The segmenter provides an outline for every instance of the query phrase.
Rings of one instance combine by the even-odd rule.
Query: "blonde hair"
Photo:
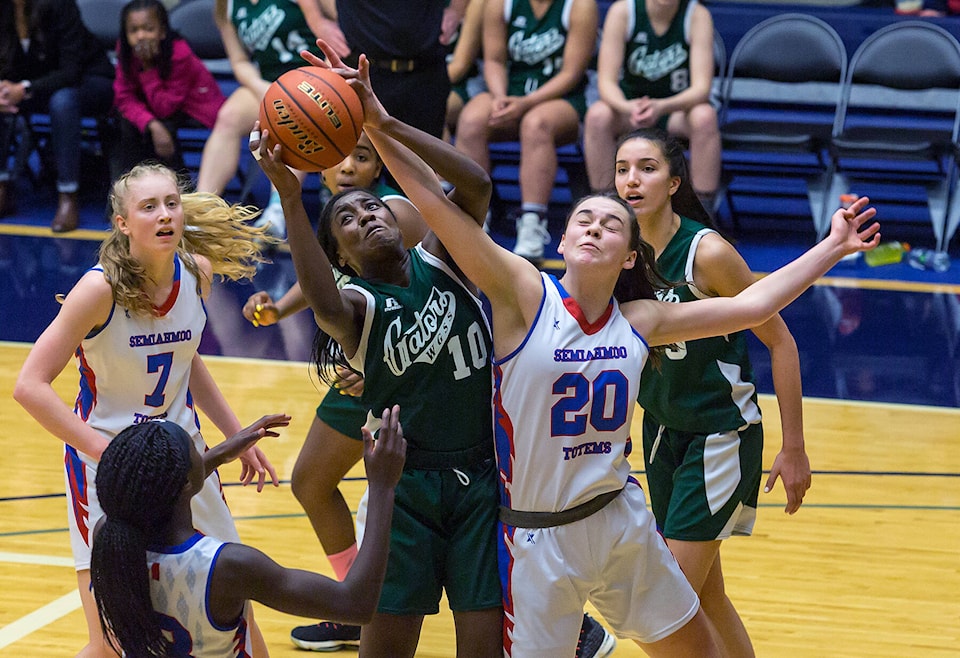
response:
[[[261,212],[255,207],[228,203],[219,196],[207,193],[187,192],[187,183],[168,167],[157,163],[136,165],[114,183],[110,195],[112,230],[100,247],[99,260],[106,278],[111,284],[114,302],[134,313],[148,315],[154,312],[152,302],[143,289],[145,269],[131,254],[129,239],[118,227],[114,218],[126,216],[129,189],[132,182],[147,176],[157,174],[169,177],[180,191],[184,218],[184,231],[177,252],[184,266],[200,281],[201,274],[193,255],[205,256],[211,263],[215,275],[233,280],[252,278],[256,272],[258,263],[270,262],[262,253],[262,248],[280,242],[265,233],[265,228],[255,228],[250,222]]]

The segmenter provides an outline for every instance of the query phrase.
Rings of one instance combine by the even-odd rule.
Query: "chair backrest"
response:
[[[205,60],[219,60],[227,57],[220,34],[214,19],[214,0],[189,0],[183,1],[171,10],[169,15],[171,28],[180,34],[188,43],[197,56]]]
[[[123,8],[128,0],[77,0],[77,4],[83,23],[100,41],[105,49],[113,53],[120,34],[120,16]]]
[[[821,107],[832,116],[840,102],[840,87],[847,71],[848,61],[846,49],[837,31],[826,22],[814,16],[800,13],[786,13],[771,17],[755,25],[740,39],[729,58],[721,87],[721,124],[725,121],[730,105],[738,100],[776,108],[781,106],[790,109],[809,107]]]
[[[718,30],[714,29],[713,51],[715,68],[715,78],[722,78],[727,66],[727,59],[726,47],[722,36]]]
[[[866,113],[888,114],[893,122],[900,122],[905,129],[911,125],[927,127],[938,119],[952,120],[952,139],[956,142],[960,125],[960,41],[949,32],[938,25],[918,20],[909,20],[887,25],[868,36],[854,52],[843,86],[841,103],[842,111],[838,114],[835,134],[841,133],[854,107]]]

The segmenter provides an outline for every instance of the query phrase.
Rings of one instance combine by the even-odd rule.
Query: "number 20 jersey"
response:
[[[606,312],[593,324],[587,322],[580,308],[553,275],[541,274],[545,292],[539,311],[521,347],[494,363],[494,421],[502,504],[517,511],[558,512],[586,502],[598,495],[623,488],[629,474],[630,431],[641,372],[649,352],[646,342],[620,313],[618,304],[612,299]]]

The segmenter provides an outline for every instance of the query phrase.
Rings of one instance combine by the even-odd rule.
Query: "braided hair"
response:
[[[191,439],[181,427],[167,420],[133,425],[120,432],[103,452],[96,474],[96,487],[105,516],[94,537],[91,554],[91,579],[101,625],[105,636],[114,648],[128,656],[149,657],[171,655],[172,646],[162,633],[151,601],[148,569],[145,558],[147,547],[160,541],[191,470]]]

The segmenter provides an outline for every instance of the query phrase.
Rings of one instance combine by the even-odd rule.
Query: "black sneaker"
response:
[[[612,653],[616,645],[616,639],[598,622],[587,614],[584,614],[578,643],[575,654],[576,658],[605,658]]]
[[[296,627],[291,631],[291,640],[295,646],[301,649],[320,652],[331,652],[350,647],[359,647],[360,633],[360,626],[350,625],[331,622],[322,622],[315,624]]]

